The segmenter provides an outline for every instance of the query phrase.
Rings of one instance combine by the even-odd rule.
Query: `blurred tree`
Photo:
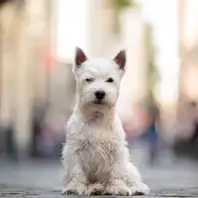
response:
[[[18,6],[19,6],[23,5],[25,0],[0,0],[0,8],[3,8],[1,7],[8,3],[13,3]]]
[[[159,73],[156,66],[155,59],[155,49],[153,40],[153,36],[152,27],[148,24],[146,24],[145,27],[145,44],[147,56],[148,63],[147,78],[148,81],[147,82],[148,94],[146,99],[148,102],[152,100],[153,100],[153,92],[156,85],[159,80]]]
[[[0,0],[0,6],[1,6],[8,2],[12,1],[14,0]]]
[[[115,21],[114,19],[115,25],[114,23],[115,27],[115,32],[118,33],[120,32],[120,17],[123,12],[124,11],[128,8],[130,7],[134,7],[138,5],[137,4],[134,0],[111,0],[111,4],[115,12]]]

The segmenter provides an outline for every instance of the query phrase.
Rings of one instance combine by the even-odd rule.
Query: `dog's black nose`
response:
[[[102,100],[105,96],[105,92],[101,90],[99,91],[97,91],[96,90],[95,95],[98,100]]]

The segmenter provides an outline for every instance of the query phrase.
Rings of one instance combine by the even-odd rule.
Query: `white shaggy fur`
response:
[[[101,195],[107,194],[112,195],[126,195],[147,194],[149,190],[148,186],[141,181],[141,178],[137,169],[130,161],[129,152],[125,140],[125,134],[120,120],[116,114],[115,108],[119,93],[119,88],[121,79],[124,72],[125,58],[125,52],[122,51],[112,60],[101,59],[89,60],[81,49],[77,47],[76,51],[74,72],[77,84],[77,101],[71,117],[67,125],[67,135],[66,142],[63,149],[62,158],[64,169],[64,187],[63,191],[65,194],[92,195],[98,194]],[[106,95],[100,100],[97,99],[96,94],[97,91],[102,91]]]

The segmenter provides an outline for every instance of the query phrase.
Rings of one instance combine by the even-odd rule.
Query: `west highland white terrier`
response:
[[[62,157],[62,161],[64,169],[64,186],[63,193],[67,194],[88,195],[121,195],[125,196],[130,195],[148,194],[149,190],[148,186],[142,182],[140,175],[137,169],[130,161],[130,157],[125,138],[125,134],[120,120],[116,112],[116,104],[119,94],[120,82],[124,73],[126,58],[125,51],[120,51],[115,58],[111,60],[101,59],[97,59],[89,60],[85,54],[80,48],[76,48],[75,58],[75,62],[73,70],[76,79],[77,99],[75,107],[67,125],[67,135],[66,142],[63,148]]]

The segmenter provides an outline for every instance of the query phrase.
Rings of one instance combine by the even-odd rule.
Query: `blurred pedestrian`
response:
[[[31,147],[31,156],[34,157],[41,157],[41,153],[39,151],[38,147],[39,139],[41,138],[42,132],[42,125],[44,121],[45,117],[45,108],[41,105],[35,105],[33,110],[32,125],[32,130]]]
[[[186,111],[180,112],[180,117],[184,117],[185,119],[179,121],[178,133],[177,138],[173,146],[173,149],[177,155],[177,156],[182,157],[187,157],[193,159],[198,159],[198,111],[197,102],[191,101],[193,102],[187,102],[184,106],[185,109],[186,107]]]
[[[192,154],[193,158],[198,159],[198,109],[197,104],[196,102],[192,102],[191,105],[193,108],[194,113],[193,126],[193,131],[192,136],[189,140],[189,142],[192,148],[191,149],[191,156]]]
[[[150,100],[148,108],[150,120],[149,118],[149,124],[148,126],[145,134],[144,137],[146,140],[148,144],[148,162],[151,166],[152,165],[156,162],[159,155],[159,133],[158,129],[159,129],[160,120],[159,109],[154,99],[152,97],[152,100]]]

